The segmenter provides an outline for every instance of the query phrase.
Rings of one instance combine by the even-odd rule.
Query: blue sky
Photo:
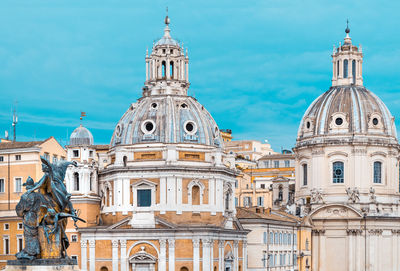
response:
[[[191,93],[212,113],[220,128],[231,128],[235,139],[269,140],[275,150],[294,147],[299,122],[308,105],[330,86],[332,64],[330,55],[334,46],[344,39],[345,20],[349,18],[353,43],[362,44],[364,53],[364,84],[385,102],[395,117],[400,116],[400,70],[399,1],[296,1],[292,0],[228,1],[142,1],[120,0],[111,1],[87,0],[33,1],[1,0],[0,8],[0,138],[11,126],[11,109],[14,102],[18,101],[19,122],[17,136],[18,140],[42,139],[53,136],[65,145],[67,137],[79,123],[80,110],[88,112],[84,124],[92,131],[96,144],[109,143],[115,125],[131,103],[140,97],[145,77],[145,50],[163,34],[165,7],[169,7],[171,35],[189,48]],[[400,127],[398,118],[395,123]]]

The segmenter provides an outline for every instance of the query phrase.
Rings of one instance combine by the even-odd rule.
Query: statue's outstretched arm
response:
[[[29,194],[43,186],[43,185],[48,178],[48,176],[46,172],[45,174],[38,182],[34,184],[34,187],[26,191],[27,194]]]

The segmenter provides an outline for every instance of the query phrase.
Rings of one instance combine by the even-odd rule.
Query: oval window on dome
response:
[[[182,108],[186,109],[188,107],[186,103],[182,103],[181,105],[181,109]]]
[[[310,129],[311,125],[310,121],[307,121],[306,125],[307,129]]]
[[[343,119],[340,117],[339,117],[335,119],[335,124],[339,126],[343,124]]]
[[[150,134],[154,132],[156,127],[156,125],[154,121],[150,120],[147,120],[143,122],[141,128],[142,132],[146,134]]]
[[[184,125],[184,129],[186,133],[192,135],[196,133],[197,131],[197,125],[192,121],[186,121]]]
[[[373,118],[372,123],[373,121],[373,125],[376,125],[374,126],[378,125],[379,121],[378,118]]]
[[[155,109],[157,108],[157,103],[152,103],[151,106],[154,110]]]
[[[122,132],[122,125],[120,124],[118,124],[116,128],[116,134],[119,138],[121,136]]]

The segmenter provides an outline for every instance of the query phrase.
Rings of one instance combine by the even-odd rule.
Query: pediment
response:
[[[362,214],[359,211],[352,207],[347,205],[341,204],[328,204],[314,210],[309,214],[309,217],[311,221],[320,220],[327,220],[348,219],[359,219],[363,218]]]

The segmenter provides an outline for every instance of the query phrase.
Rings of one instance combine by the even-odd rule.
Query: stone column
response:
[[[219,267],[218,270],[221,271],[225,270],[224,269],[224,243],[226,243],[222,240],[220,240],[218,241],[219,255],[219,265],[218,263]]]
[[[124,240],[120,240],[120,245],[121,249],[120,249],[121,267],[121,271],[127,271],[127,259],[126,250],[127,242],[124,238]]]
[[[236,271],[238,271],[239,264],[238,257],[239,259],[238,254],[238,249],[239,243],[236,239],[234,242],[234,268],[232,268]]]
[[[166,239],[161,239],[159,240],[160,246],[160,253],[158,267],[158,271],[166,271]]]
[[[354,236],[355,230],[348,229],[347,231],[348,245],[349,256],[348,261],[348,269],[349,271],[353,271],[354,269],[354,246]]]
[[[200,267],[199,269],[200,263],[200,252],[199,254],[200,240],[197,238],[195,238],[191,241],[193,241],[193,271],[200,271]]]
[[[118,240],[112,240],[112,263],[113,271],[118,271],[119,267],[118,269],[119,260],[118,253],[119,244]]]
[[[95,240],[93,239],[91,240],[89,240],[89,271],[95,271]]]
[[[366,270],[371,271],[375,270],[375,260],[374,262],[375,256],[375,238],[374,234],[375,232],[374,230],[370,230],[368,231],[369,247],[369,262],[366,264],[369,265],[369,269]]]
[[[175,270],[175,240],[173,239],[168,239],[168,251],[169,253],[168,258],[168,262],[169,270]]]
[[[242,243],[243,241],[243,259],[242,263],[243,268],[242,269],[243,271],[247,271],[247,240],[243,240]],[[294,260],[293,259],[293,251],[291,255],[292,259],[290,261]],[[269,238],[269,236],[266,237]]]
[[[213,253],[214,245],[214,241],[213,239],[209,240],[211,241],[210,248],[210,260],[211,262],[210,271],[213,271],[214,261],[214,251]]]
[[[87,271],[87,241],[86,239],[82,239],[81,242],[81,271]]]
[[[202,270],[205,271],[210,271],[210,249],[211,241],[208,239],[202,239],[202,245],[203,251],[202,256]]]
[[[319,237],[317,231],[314,231],[313,229],[312,234],[312,252],[311,250],[312,256],[312,262],[311,267],[312,265],[312,270],[318,270],[318,260],[319,242]],[[294,266],[297,263],[293,263]]]

